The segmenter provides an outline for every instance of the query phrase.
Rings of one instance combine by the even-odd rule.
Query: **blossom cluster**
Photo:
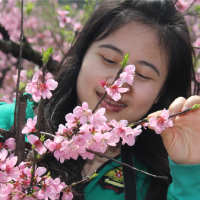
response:
[[[124,93],[128,91],[130,89],[126,88],[122,88],[120,87],[124,84],[122,83],[126,83],[132,86],[135,72],[135,66],[133,65],[127,65],[124,70],[125,71],[121,73],[119,78],[114,82],[114,84],[109,87],[107,87],[107,85],[106,81],[100,81],[99,84],[106,89],[106,93],[107,91],[108,95],[110,95],[113,100],[117,101],[121,98],[121,94],[119,93]]]
[[[46,199],[53,199],[51,200],[59,199],[61,192],[63,193],[61,200],[70,200],[74,197],[69,187],[63,182],[61,182],[59,178],[53,179],[46,173],[47,171],[45,167],[36,167],[35,169],[34,180],[33,191],[29,193],[29,186],[31,181],[31,177],[32,165],[30,162],[23,162],[16,166],[17,162],[17,157],[12,152],[15,148],[15,140],[12,138],[8,138],[10,139],[6,140],[4,145],[1,145],[0,154],[0,200],[16,200],[21,199],[25,200]]]
[[[34,149],[41,155],[46,152],[47,149],[54,154],[57,160],[63,163],[65,159],[71,159],[69,158],[77,159],[79,155],[84,159],[88,158],[93,160],[94,154],[90,153],[85,150],[89,149],[98,152],[104,153],[108,147],[108,145],[115,146],[121,139],[123,146],[125,143],[131,146],[134,145],[136,136],[138,136],[142,131],[140,125],[133,129],[127,126],[129,121],[125,120],[122,120],[118,122],[114,119],[107,123],[106,124],[107,118],[104,116],[105,112],[105,108],[101,108],[93,115],[88,105],[85,101],[81,106],[77,106],[73,111],[73,113],[70,113],[65,116],[66,121],[67,121],[65,125],[60,124],[54,140],[49,139],[45,141],[43,146],[43,141],[34,135],[28,135],[28,141],[32,144]],[[33,133],[36,129],[35,130],[36,121],[36,117],[33,119],[28,119],[26,127],[25,126],[21,133]],[[78,133],[74,134],[74,131],[79,127]]]
[[[46,98],[50,99],[52,95],[53,94],[49,91],[51,90],[55,90],[58,84],[54,79],[49,79],[43,83],[39,81],[39,77],[38,75],[34,75],[32,79],[32,82],[28,83],[25,89],[26,92],[33,95],[32,96],[32,97],[35,102],[38,102],[43,96],[43,99],[47,99]]]

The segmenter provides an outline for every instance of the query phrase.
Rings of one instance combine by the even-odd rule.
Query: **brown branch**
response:
[[[200,49],[200,47],[195,46],[192,48],[199,49]]]
[[[43,64],[41,58],[42,60],[42,54],[32,49],[28,42],[24,42],[22,45],[22,58],[34,63],[39,66],[42,67]],[[16,58],[18,58],[19,54],[20,45],[19,44],[14,42],[10,40],[6,40],[0,39],[0,50],[6,54],[11,54]],[[50,58],[47,64],[47,67],[48,71],[53,72],[56,67],[57,67],[59,63],[51,58]]]
[[[16,143],[15,154],[18,158],[17,164],[18,164],[25,160],[24,151],[25,153],[25,136],[26,135],[22,134],[22,128],[25,124],[26,113],[27,99],[29,97],[21,95],[20,94],[18,106],[17,121],[17,126],[15,138]]]
[[[2,135],[3,136],[5,140],[10,138],[13,137],[14,139],[14,133],[13,132],[9,130],[10,131],[0,128],[0,135]]]
[[[131,166],[125,163],[124,163],[112,158],[112,157],[107,156],[101,153],[97,152],[87,149],[86,150],[86,151],[97,155],[100,157],[104,157],[115,162],[125,166],[132,169],[133,170],[143,173],[154,178],[158,178],[168,180],[168,177],[164,176],[160,176],[152,174],[149,173],[144,171]]]
[[[0,32],[2,35],[4,40],[9,40],[10,38],[10,37],[7,30],[0,24]]]

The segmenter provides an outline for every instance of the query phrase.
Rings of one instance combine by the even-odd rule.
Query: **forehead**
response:
[[[130,57],[129,61],[133,64],[137,62],[137,60],[145,60],[149,62],[153,62],[158,68],[162,68],[165,72],[167,69],[167,55],[164,50],[159,43],[157,32],[153,27],[136,22],[131,22],[121,28],[107,37],[99,41],[93,43],[92,47],[99,48],[99,46],[106,44],[110,44],[116,47],[121,50],[122,54],[124,55],[129,52]]]

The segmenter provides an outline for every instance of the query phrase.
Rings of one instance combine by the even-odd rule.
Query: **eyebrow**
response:
[[[159,77],[160,75],[159,71],[156,66],[151,63],[148,62],[143,60],[139,60],[138,63],[139,64],[147,66],[153,69],[158,75]]]
[[[122,51],[120,49],[113,45],[109,44],[103,44],[98,47],[99,48],[108,48],[115,51],[116,52],[122,56],[124,55]]]

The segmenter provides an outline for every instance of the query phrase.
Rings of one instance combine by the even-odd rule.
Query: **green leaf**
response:
[[[46,65],[49,59],[49,57],[53,52],[53,47],[51,47],[45,51],[43,50],[45,49],[42,49],[43,59],[42,57],[43,65]]]
[[[125,54],[125,55],[122,62],[120,63],[123,70],[127,65],[129,65],[128,61],[129,59],[129,53]]]
[[[28,70],[27,71],[27,75],[28,79],[31,79],[33,75],[33,73],[34,73],[32,69]]]
[[[25,11],[28,16],[32,11],[35,6],[33,3],[29,2],[28,1],[25,7]]]
[[[200,12],[200,5],[195,5],[194,9],[196,12]]]
[[[26,87],[26,83],[24,83],[20,81],[19,86],[19,91],[21,91]]]
[[[99,175],[96,173],[96,169],[95,171],[92,175],[91,177],[90,175],[90,180],[91,180],[97,176]]]
[[[68,11],[70,10],[70,6],[69,5],[65,5],[64,8],[67,12]]]
[[[52,177],[50,176],[50,172],[48,172],[47,176],[46,174],[47,178],[48,178]]]
[[[45,135],[41,135],[40,139],[42,142],[45,141]]]
[[[37,159],[39,159],[41,157],[38,153],[37,155]]]
[[[194,104],[196,105],[192,106],[191,110],[194,110],[200,108],[200,104]]]

